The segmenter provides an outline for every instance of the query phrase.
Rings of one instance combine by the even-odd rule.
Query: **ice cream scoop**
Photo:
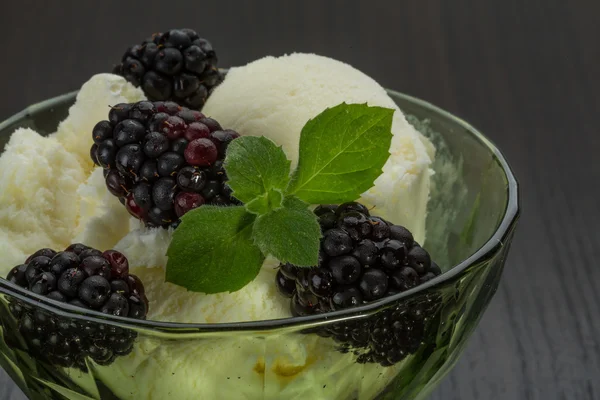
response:
[[[112,74],[99,74],[92,77],[81,87],[75,103],[69,110],[69,115],[59,126],[57,132],[45,138],[31,129],[19,129],[15,131],[0,158],[0,253],[3,257],[0,270],[5,275],[11,264],[22,262],[25,256],[42,247],[63,248],[75,240],[87,241],[91,245],[101,248],[109,248],[129,231],[129,216],[117,200],[106,192],[101,169],[90,177],[93,165],[89,157],[89,149],[93,142],[91,132],[96,122],[107,117],[109,106],[124,102],[140,101],[145,98],[141,90],[135,88],[123,78]]]
[[[403,113],[380,85],[367,75],[347,64],[333,59],[313,54],[294,53],[280,57],[265,57],[243,66],[230,69],[225,80],[213,93],[203,108],[205,114],[218,120],[222,125],[235,130],[243,135],[267,137],[283,147],[293,166],[297,163],[300,133],[306,122],[327,108],[343,103],[366,103],[371,106],[387,107],[395,110],[392,128],[393,137],[390,149],[391,154],[373,188],[363,194],[361,201],[372,207],[376,207],[376,213],[382,217],[405,226],[411,230],[419,242],[425,237],[425,220],[431,172],[430,165],[434,156],[434,149],[430,142],[408,123]]]

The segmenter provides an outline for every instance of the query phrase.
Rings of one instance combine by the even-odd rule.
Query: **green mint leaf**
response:
[[[277,189],[270,189],[269,192],[256,198],[248,203],[245,204],[246,209],[251,213],[259,215],[265,214],[272,210],[274,210],[282,207],[283,201],[283,195],[281,191]]]
[[[282,149],[270,140],[264,137],[243,136],[231,142],[228,148],[224,165],[228,178],[228,184],[233,191],[233,196],[244,203],[248,203],[260,196],[268,193],[270,189],[277,189],[284,190],[288,184],[290,177],[290,163]]]
[[[181,223],[175,231],[167,253],[166,281],[182,286],[191,291],[209,293],[232,292],[240,289],[255,278],[258,274],[265,257],[253,242],[251,236],[255,216],[247,212],[244,207],[226,207],[202,206],[185,214],[181,219]]]
[[[380,107],[370,107],[365,104],[342,104],[326,110],[313,119],[308,121],[302,130],[300,140],[298,164],[286,193],[294,195],[311,204],[341,203],[357,199],[363,193],[373,186],[374,181],[382,172],[382,168],[389,156],[389,149],[392,136],[391,129],[394,110]]]
[[[287,262],[299,266],[314,266],[318,264],[318,255],[320,243],[321,232],[316,215],[308,208],[308,204],[293,196],[284,198],[283,207],[257,217],[253,229],[252,236],[256,245],[260,248],[263,254],[270,254],[282,262]]]

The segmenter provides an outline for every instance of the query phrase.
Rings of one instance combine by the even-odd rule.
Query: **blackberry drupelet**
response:
[[[408,356],[418,351],[423,343],[430,345],[434,342],[435,332],[428,332],[427,328],[439,313],[441,302],[439,295],[429,294],[418,295],[408,303],[400,303],[379,312],[366,320],[335,323],[319,332],[322,336],[330,337],[338,343],[338,350],[344,353],[353,352],[358,363],[377,363],[383,366],[391,366],[403,360]],[[434,338],[426,337],[429,335]]]
[[[120,75],[137,87],[141,87],[148,98],[153,101],[173,101],[184,106],[195,109],[201,109],[212,91],[224,78],[217,68],[217,56],[211,45],[207,40],[200,38],[196,32],[190,29],[174,29],[167,32],[154,34],[139,45],[135,45],[129,48],[123,56],[121,62],[113,68],[113,73]]]
[[[148,308],[148,301],[145,295],[143,283],[134,275],[129,274],[128,260],[122,253],[112,250],[101,252],[81,244],[74,244],[61,252],[45,249],[40,250],[29,257],[26,263],[15,267],[7,275],[7,280],[32,292],[60,302],[112,315],[137,319],[145,319]],[[12,300],[9,306],[11,313],[16,319],[19,331],[29,352],[34,356],[49,363],[63,367],[75,367],[87,370],[85,359],[90,358],[100,365],[109,365],[117,356],[126,355],[131,351],[136,336],[135,332],[108,325],[86,322],[53,315],[41,308],[33,307],[17,300]]]
[[[226,186],[227,177],[222,166],[226,150],[230,142],[240,136],[235,131],[222,129],[218,122],[205,116],[200,112],[180,106],[173,102],[157,102],[144,101],[131,104],[119,104],[111,108],[107,120],[98,122],[93,130],[94,144],[91,149],[91,158],[94,163],[104,168],[107,189],[119,199],[133,216],[144,221],[146,225],[153,227],[176,227],[179,218],[190,210],[205,204],[220,205],[240,204],[231,194],[231,190]]]
[[[281,265],[276,277],[276,284],[281,294],[291,298],[291,311],[294,316],[309,315],[354,307],[411,289],[439,275],[442,271],[431,259],[427,251],[414,241],[412,234],[404,227],[392,224],[378,217],[371,215],[365,206],[354,201],[340,205],[323,205],[316,208],[314,212],[318,216],[323,235],[318,266],[311,268],[300,268],[287,264]],[[333,337],[340,345],[340,351],[355,351],[358,362],[372,362],[389,365],[399,362],[418,348],[423,338],[425,326],[440,303],[427,297],[425,310],[417,311],[399,306],[377,314],[365,321],[330,325],[318,331],[320,335]]]

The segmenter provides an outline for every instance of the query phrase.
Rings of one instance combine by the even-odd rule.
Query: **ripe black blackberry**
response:
[[[170,100],[194,109],[201,109],[212,90],[222,81],[223,77],[217,67],[217,56],[211,45],[207,40],[200,38],[196,32],[190,29],[174,29],[167,32],[154,34],[139,45],[135,45],[129,48],[123,56],[120,64],[114,66],[113,73],[120,75],[137,87],[141,86],[147,97],[153,101],[165,101]]]
[[[287,264],[281,265],[276,277],[276,284],[282,294],[291,298],[291,311],[294,316],[302,316],[354,307],[411,289],[440,274],[441,270],[431,259],[427,251],[415,242],[411,232],[401,226],[392,224],[378,217],[370,215],[368,209],[359,203],[352,202],[339,205],[326,205],[317,207],[314,212],[319,218],[322,231],[319,265],[312,268],[300,268]],[[398,306],[396,310],[388,310],[360,323],[342,323],[327,327],[317,332],[324,336],[331,336],[339,342],[341,351],[355,350],[359,362],[374,362],[390,366],[416,350],[422,340],[425,324],[431,313],[432,307],[415,315],[411,310],[401,310]],[[438,304],[427,299],[427,303]]]
[[[169,227],[178,225],[178,218],[190,210],[205,204],[221,205],[240,204],[231,195],[231,191],[225,183],[227,179],[223,166],[225,152],[230,142],[239,136],[235,131],[222,129],[218,122],[205,116],[200,112],[183,107],[173,102],[157,102],[143,101],[131,104],[119,104],[112,107],[107,120],[98,122],[92,131],[94,143],[91,149],[91,160],[105,169],[106,184],[110,192],[119,198],[133,216],[144,221],[149,226]]]
[[[60,253],[49,249],[39,250],[26,260],[24,264],[15,267],[7,274],[7,280],[36,294],[61,302],[111,315],[139,319],[146,319],[148,303],[142,282],[135,275],[129,274],[128,260],[122,253],[112,250],[101,252],[81,244],[73,244]],[[126,355],[131,351],[137,333],[118,327],[70,319],[53,315],[43,309],[27,305],[19,301],[12,301],[9,308],[18,325],[19,332],[32,355],[46,362],[63,367],[76,367],[86,371],[85,359],[90,358],[100,365],[109,365],[117,356]]]
[[[408,303],[400,303],[379,312],[366,320],[335,323],[317,332],[320,336],[330,337],[338,343],[338,350],[344,353],[353,352],[358,363],[377,363],[383,366],[391,366],[405,359],[408,355],[413,354],[425,343],[430,346],[435,342],[435,331],[427,329],[438,314],[441,303],[439,295],[427,293],[415,297]]]

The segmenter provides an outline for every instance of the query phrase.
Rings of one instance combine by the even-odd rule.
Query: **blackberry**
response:
[[[281,294],[291,298],[291,311],[294,316],[302,316],[354,307],[408,290],[441,274],[441,270],[431,259],[428,252],[416,243],[410,231],[404,227],[392,224],[379,217],[371,215],[365,206],[355,202],[338,205],[322,205],[315,208],[323,234],[318,266],[310,268],[298,268],[288,264],[281,265],[276,277],[276,284]],[[375,362],[385,366],[394,364],[415,351],[424,338],[425,325],[436,311],[440,301],[428,299],[426,308],[417,312],[409,308],[401,310],[402,306],[397,305],[395,310],[382,312],[360,322],[337,323],[317,330],[320,335],[333,338],[340,344],[339,349],[344,352],[355,351],[358,362]]]
[[[441,299],[438,294],[422,294],[408,302],[398,303],[393,306],[379,312],[368,319],[355,322],[353,321],[334,324],[328,327],[323,335],[331,337],[338,342],[338,350],[342,352],[354,352],[357,363],[377,363],[383,366],[391,366],[405,359],[408,355],[413,354],[423,345],[430,346],[435,340],[435,332],[427,329],[439,314]]]
[[[175,198],[175,212],[179,218],[192,209],[196,208],[204,204],[204,199],[199,193],[180,192]]]
[[[7,280],[16,284],[36,294],[81,308],[96,310],[106,314],[137,319],[145,319],[148,308],[148,301],[144,293],[143,283],[134,275],[129,274],[128,260],[122,253],[112,250],[103,252],[80,244],[73,244],[63,251],[57,252],[47,249],[40,250],[27,259],[26,263],[15,267],[8,273]],[[17,300],[12,300],[9,304],[9,309],[16,322],[17,328],[29,352],[40,360],[62,367],[76,367],[87,371],[86,359],[91,359],[100,365],[108,365],[118,356],[128,354],[131,350],[137,333],[107,325],[70,319],[51,314],[40,308],[33,307]]]
[[[91,158],[94,163],[104,168],[106,185],[111,194],[117,197],[130,213],[150,227],[175,227],[180,217],[190,210],[205,204],[222,205],[241,204],[232,195],[230,188],[226,184],[227,178],[223,165],[226,150],[229,144],[239,136],[235,131],[223,129],[217,122],[204,116],[201,112],[183,107],[173,102],[158,102],[143,101],[130,104],[119,104],[111,108],[107,120],[98,122],[92,131],[94,143],[91,149]],[[31,275],[37,274],[32,270]]]
[[[137,87],[141,87],[148,98],[153,101],[173,101],[184,106],[194,109],[201,109],[212,91],[224,78],[217,68],[217,56],[211,45],[207,40],[200,38],[196,32],[190,29],[173,29],[164,33],[156,33],[138,45],[131,46],[124,54],[120,63],[114,67],[113,73],[120,75]],[[144,109],[136,111],[139,115],[143,115]],[[119,109],[114,114],[119,114]],[[114,118],[119,119],[119,115]]]

